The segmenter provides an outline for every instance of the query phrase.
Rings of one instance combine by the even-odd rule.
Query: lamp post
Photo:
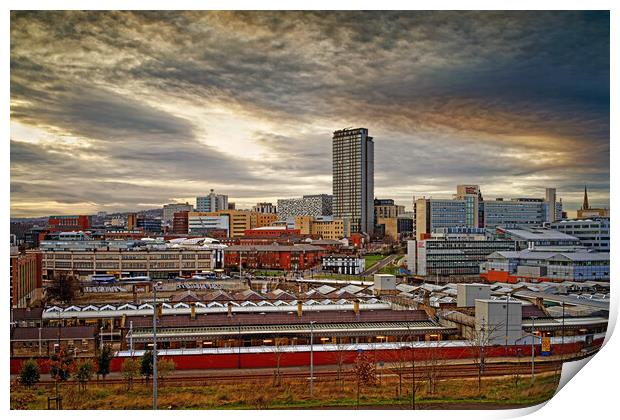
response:
[[[407,326],[407,327],[409,334],[411,344],[412,366],[412,392],[411,409],[415,411],[415,390],[416,392],[415,385],[415,363],[414,340],[414,336],[411,331],[410,323],[408,321]]]
[[[531,340],[531,384],[533,383],[535,371],[535,339],[539,339],[542,345],[542,337],[537,335],[533,334],[534,326],[534,322],[535,316],[531,316],[532,326],[532,333],[525,333],[525,335],[520,338],[516,340],[515,344],[526,337],[526,336],[530,336]]]
[[[243,340],[241,334],[241,321],[239,318],[238,323],[238,341],[239,339],[238,348],[238,369],[242,368],[241,367],[241,347],[243,344]]]
[[[310,396],[313,397],[313,387],[314,375],[313,354],[313,326],[316,321],[310,321]]]
[[[133,358],[134,353],[133,348],[133,321],[130,321],[130,329],[129,338],[130,352],[130,356]]]
[[[535,360],[535,356],[534,335],[534,322],[535,316],[531,316],[532,325],[531,330],[532,337],[531,352],[531,381],[533,384],[535,369],[535,364],[534,366]]]
[[[157,390],[157,330],[157,296],[156,292],[158,287],[163,283],[158,282],[153,284],[153,360],[153,410],[157,410],[157,397],[158,399]]]
[[[506,298],[506,318],[505,339],[505,351],[507,352],[509,336],[509,311],[510,293],[507,293]]]

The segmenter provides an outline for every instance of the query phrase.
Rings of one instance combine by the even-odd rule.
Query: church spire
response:
[[[584,186],[584,198],[582,206],[582,210],[587,210],[589,209],[589,205],[587,191],[587,186]]]

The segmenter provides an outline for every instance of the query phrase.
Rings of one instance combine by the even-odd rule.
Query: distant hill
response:
[[[155,218],[163,216],[163,208],[158,208],[154,209],[142,210],[134,212],[129,211],[127,212],[120,212],[108,213],[106,217],[125,217],[131,213],[136,213],[140,215],[144,215],[148,217],[155,217]],[[46,225],[48,220],[49,216],[44,217],[26,218],[11,218],[10,221],[12,223],[26,223],[36,225]],[[92,217],[96,217],[95,213]]]

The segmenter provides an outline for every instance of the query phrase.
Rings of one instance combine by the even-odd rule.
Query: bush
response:
[[[98,364],[98,368],[97,373],[98,375],[102,375],[104,379],[110,372],[110,363],[113,355],[112,350],[110,346],[104,346],[99,355],[97,360]]]
[[[164,378],[169,376],[176,368],[176,365],[173,359],[165,359],[161,358],[163,359],[158,360],[157,368],[158,378],[164,379]]]
[[[26,387],[30,387],[34,385],[39,382],[40,378],[40,370],[38,364],[34,360],[30,359],[25,361],[20,372],[19,377],[19,382]]]
[[[92,363],[90,360],[86,360],[78,364],[75,376],[77,381],[80,383],[82,390],[85,390],[87,382],[92,378],[94,368]]]
[[[130,358],[124,361],[121,367],[121,372],[123,377],[127,382],[127,388],[130,389],[132,388],[134,378],[140,374],[140,364],[138,360]]]
[[[140,374],[147,380],[152,376],[153,372],[153,353],[151,350],[147,350],[143,355],[140,362]]]
[[[74,367],[74,362],[73,358],[70,353],[66,352],[64,346],[61,346],[58,352],[54,354],[50,357],[50,373],[52,378],[58,382],[63,382],[68,380]]]

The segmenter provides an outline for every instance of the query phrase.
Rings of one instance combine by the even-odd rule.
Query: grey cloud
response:
[[[12,120],[81,136],[92,141],[91,150],[79,150],[83,157],[98,154],[110,161],[106,164],[77,160],[74,165],[86,174],[95,167],[129,182],[129,171],[136,177],[188,180],[226,183],[243,198],[270,193],[264,182],[275,184],[271,194],[294,190],[293,179],[305,188],[326,187],[323,178],[331,173],[329,132],[314,129],[315,122],[367,126],[377,138],[377,189],[388,196],[392,187],[429,184],[418,180],[429,178],[444,191],[459,177],[476,177],[482,181],[532,187],[540,185],[541,178],[556,182],[568,191],[581,183],[608,184],[609,150],[609,12],[164,12],[12,12],[11,17],[11,80]],[[264,118],[278,128],[256,134],[254,140],[272,151],[274,159],[266,163],[236,160],[199,143],[193,123],[144,104],[146,95],[195,105],[226,104],[243,116]],[[27,176],[27,158],[18,156],[13,174]]]

